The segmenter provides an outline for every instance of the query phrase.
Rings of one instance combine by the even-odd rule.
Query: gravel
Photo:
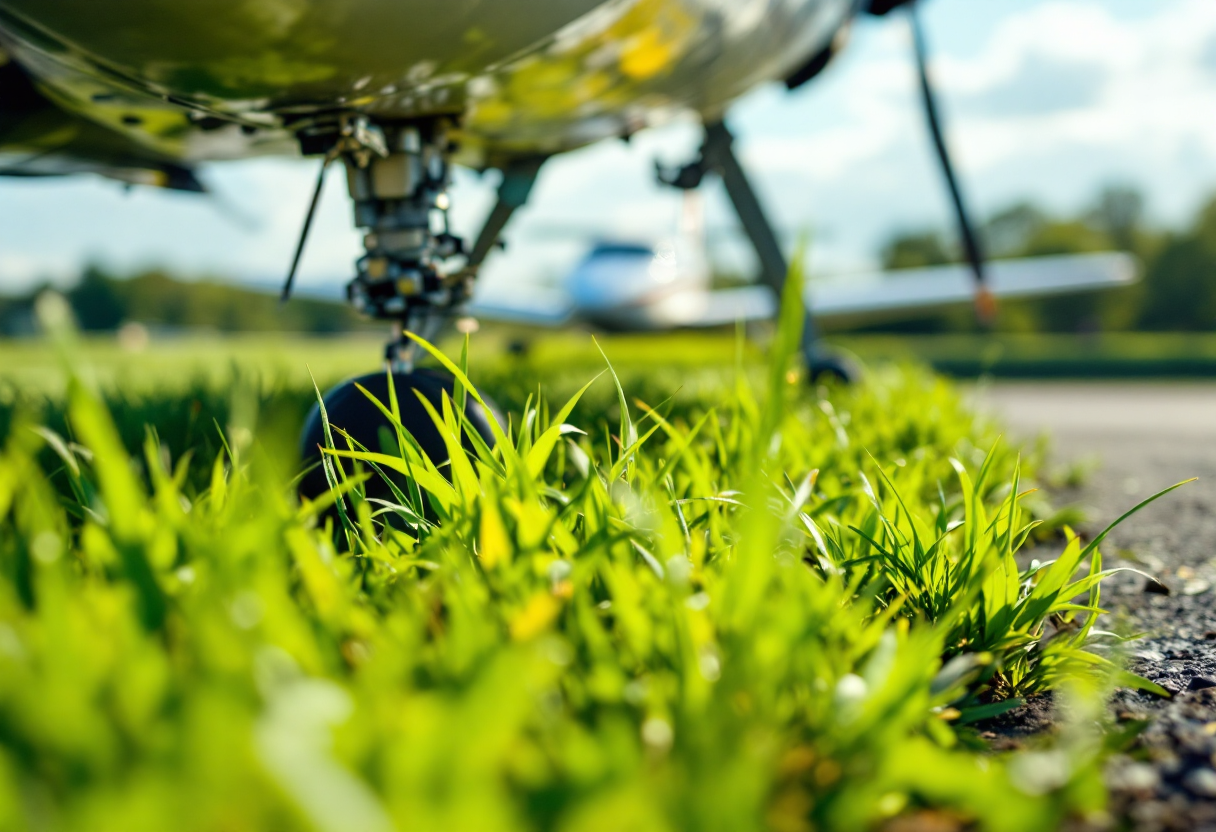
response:
[[[1116,720],[1130,726],[1148,722],[1130,748],[1112,759],[1107,770],[1113,828],[1152,832],[1167,830],[1216,830],[1216,388],[1216,384],[1055,382],[1036,384],[998,384],[974,390],[978,405],[997,414],[1019,438],[1050,435],[1053,467],[1089,464],[1097,466],[1079,487],[1056,489],[1055,501],[1083,505],[1089,518],[1083,531],[1094,533],[1151,493],[1186,478],[1201,478],[1150,506],[1118,528],[1103,547],[1109,565],[1133,566],[1153,577],[1126,572],[1110,580],[1102,601],[1112,613],[1102,628],[1146,634],[1130,646],[1130,668],[1172,691],[1170,700],[1128,690],[1117,691],[1110,705]],[[1018,733],[1041,729],[1050,722],[1050,701],[1035,703],[1009,716],[1010,726],[988,726],[997,744],[1018,742]]]

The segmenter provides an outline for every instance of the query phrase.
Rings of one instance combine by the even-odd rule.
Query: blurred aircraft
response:
[[[530,286],[476,295],[464,311],[479,318],[546,327],[583,323],[608,332],[645,331],[707,327],[774,318],[778,299],[766,284],[714,289],[699,191],[685,191],[679,229],[673,237],[654,244],[628,240],[598,240],[558,287]],[[942,310],[974,302],[974,276],[969,265],[953,265],[812,279],[807,285],[805,301],[819,323],[856,325]],[[994,298],[1035,297],[1103,290],[1133,283],[1137,276],[1135,261],[1126,254],[1112,252],[988,262],[987,283]],[[562,236],[577,234],[578,230],[558,229]]]
[[[535,287],[475,296],[464,310],[475,317],[541,326],[559,326],[582,322],[606,331],[649,331],[694,327],[709,327],[773,317],[776,307],[774,293],[764,285],[712,290],[711,265],[706,248],[701,195],[698,191],[685,191],[677,234],[656,243],[599,239],[557,288]]]
[[[193,191],[205,190],[194,169],[201,162],[269,154],[313,156],[345,164],[356,224],[368,233],[347,297],[364,313],[398,325],[389,359],[408,370],[415,349],[403,332],[430,334],[467,304],[479,268],[514,211],[524,204],[545,158],[601,139],[628,136],[679,111],[697,113],[706,127],[700,155],[685,165],[656,171],[667,185],[691,192],[710,173],[720,176],[760,264],[759,286],[710,293],[702,246],[677,242],[654,249],[608,243],[596,247],[565,286],[565,297],[536,298],[529,320],[582,318],[617,329],[704,325],[770,315],[788,270],[787,259],[733,149],[724,117],[732,101],[758,84],[778,79],[794,90],[820,74],[844,45],[855,17],[908,7],[927,121],[952,196],[981,314],[992,314],[983,258],[950,163],[925,65],[926,47],[910,0],[497,0],[493,3],[438,4],[416,0],[324,0],[287,4],[271,0],[215,0],[204,5],[143,0],[0,0],[0,175],[45,176],[91,172],[130,183]],[[471,247],[447,230],[449,166],[453,164],[503,171],[498,202]],[[922,306],[917,296],[869,282],[889,310]],[[320,175],[283,292],[290,293],[321,189]],[[822,361],[808,320],[805,354],[813,370]],[[814,297],[816,315],[832,314],[830,296]]]

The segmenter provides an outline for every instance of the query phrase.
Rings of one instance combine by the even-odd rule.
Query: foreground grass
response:
[[[0,829],[556,829],[861,829],[925,811],[992,830],[1045,829],[1102,807],[1101,744],[1083,693],[1113,682],[1136,683],[1103,658],[1091,630],[1103,574],[1097,544],[1073,540],[1055,563],[1020,565],[1015,556],[1030,532],[1017,456],[965,410],[951,387],[914,370],[881,372],[859,390],[808,393],[789,364],[797,327],[786,324],[767,368],[691,376],[673,399],[654,378],[622,386],[610,372],[563,408],[550,407],[519,366],[484,379],[512,417],[495,449],[462,449],[461,398],[479,396],[470,383],[435,416],[449,437],[453,463],[438,469],[401,434],[385,455],[350,447],[335,425],[332,453],[360,459],[361,475],[348,479],[330,460],[337,504],[299,505],[291,486],[294,438],[256,390],[233,392],[223,434],[195,420],[131,442],[132,419],[160,411],[134,406],[116,421],[100,396],[78,379],[69,382],[61,410],[13,414],[0,464]],[[1008,708],[1019,696],[1054,687],[1074,692],[1074,721],[1051,746],[1005,758],[986,753],[970,724]],[[364,500],[361,480],[394,469],[409,474],[393,503]],[[200,387],[173,394],[187,402],[213,395]]]

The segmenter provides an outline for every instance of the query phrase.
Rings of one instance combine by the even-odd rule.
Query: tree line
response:
[[[1079,216],[1057,217],[1028,202],[1017,203],[993,215],[980,229],[987,256],[995,259],[1120,250],[1133,254],[1141,264],[1141,281],[1131,286],[1101,293],[1002,302],[995,329],[1009,332],[1216,331],[1216,197],[1208,202],[1185,228],[1172,230],[1151,227],[1146,221],[1142,194],[1128,186],[1108,186]],[[886,269],[914,268],[962,261],[961,253],[946,234],[936,229],[897,233],[881,249],[882,262]],[[971,331],[977,327],[972,314],[966,309],[871,328],[884,331],[921,332]]]
[[[345,304],[297,296],[285,305],[275,295],[214,280],[180,280],[161,270],[150,270],[126,278],[94,265],[86,268],[75,285],[63,292],[74,312],[80,328],[88,332],[113,332],[126,323],[138,323],[159,332],[210,330],[219,332],[280,331],[320,334],[339,333],[373,326]],[[0,335],[18,336],[36,332],[32,303],[45,286],[19,296],[0,298]]]

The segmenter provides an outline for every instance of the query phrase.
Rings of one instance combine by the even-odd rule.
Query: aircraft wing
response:
[[[539,288],[530,288],[515,295],[498,292],[474,299],[462,308],[465,313],[479,318],[546,327],[559,327],[571,321],[575,307],[570,298],[564,291]]]
[[[836,278],[813,283],[808,288],[808,306],[817,318],[847,318],[889,317],[970,303],[975,295],[975,285],[969,266],[961,264]],[[1136,263],[1132,257],[1121,253],[1103,252],[1099,253],[1029,258],[989,262],[987,268],[988,287],[996,297],[1034,297],[1105,289],[1133,283],[1137,277]]]

